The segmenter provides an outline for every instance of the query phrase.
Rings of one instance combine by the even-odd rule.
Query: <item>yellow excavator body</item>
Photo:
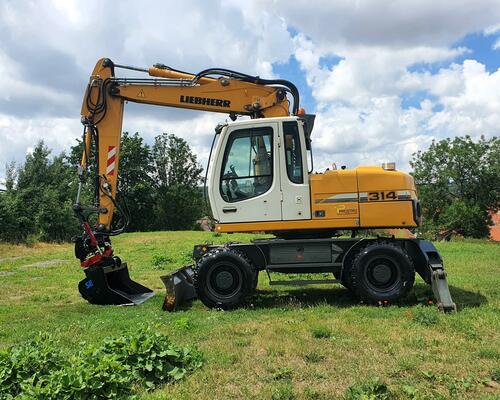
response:
[[[98,61],[89,80],[81,111],[85,144],[79,172],[80,182],[74,210],[84,232],[75,239],[75,253],[87,277],[78,283],[81,296],[92,304],[140,304],[152,296],[153,291],[130,279],[127,266],[114,254],[110,238],[124,231],[129,217],[116,200],[119,175],[120,145],[125,102],[225,113],[234,121],[217,126],[209,162],[207,192],[217,232],[266,232],[275,234],[276,238],[244,243],[228,243],[224,245],[196,245],[192,253],[197,266],[188,265],[162,278],[167,291],[163,309],[172,311],[183,301],[198,298],[209,307],[229,309],[241,305],[255,291],[260,271],[286,273],[332,273],[335,280],[284,281],[288,284],[341,283],[366,302],[386,304],[404,297],[412,287],[416,271],[432,288],[442,310],[454,310],[441,257],[431,243],[420,239],[372,238],[356,238],[357,230],[378,228],[416,228],[420,223],[420,208],[413,179],[410,175],[396,170],[392,163],[348,169],[335,167],[314,174],[312,164],[311,139],[314,117],[299,109],[299,93],[294,83],[279,79],[268,80],[221,68],[211,68],[194,75],[159,64],[147,69],[120,65],[105,58]],[[93,205],[81,204],[81,192],[89,165],[94,186]],[[149,77],[125,78],[115,76],[116,68],[143,72]],[[338,238],[341,230],[352,230],[351,238]],[[117,213],[122,224],[118,227],[112,222]],[[235,121],[241,115],[251,119]]]
[[[367,166],[352,169],[330,170],[323,173],[314,173],[309,176],[311,207],[311,218],[304,220],[228,223],[216,225],[216,231],[225,233],[236,232],[275,232],[301,230],[337,229],[341,230],[389,228],[416,228],[420,223],[420,211],[413,179],[409,174],[399,171],[386,169],[374,166]]]

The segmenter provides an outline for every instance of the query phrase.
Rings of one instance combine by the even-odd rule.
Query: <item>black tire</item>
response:
[[[199,260],[195,271],[194,284],[197,293],[197,297],[209,308],[233,309],[243,304],[254,291],[254,285],[256,280],[254,268],[244,254],[236,250],[225,247],[221,247],[212,250],[207,253]]]
[[[392,243],[386,242],[376,242],[367,245],[359,251],[353,260],[351,268],[347,272],[349,276],[348,283],[352,291],[363,300],[370,303],[386,302],[394,302],[402,298],[410,291],[413,286],[415,278],[415,270],[412,261],[404,249]]]

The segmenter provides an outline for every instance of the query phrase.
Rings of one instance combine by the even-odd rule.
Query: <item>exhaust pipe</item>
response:
[[[195,273],[192,265],[187,265],[170,274],[162,276],[161,277],[166,289],[166,294],[162,308],[165,311],[171,312],[176,310],[179,306],[196,298],[196,290],[194,286],[194,277]]]

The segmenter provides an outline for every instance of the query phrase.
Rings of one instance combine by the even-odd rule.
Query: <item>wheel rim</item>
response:
[[[368,263],[365,272],[365,278],[368,285],[374,290],[383,292],[392,290],[399,282],[401,274],[397,262],[391,257],[381,256],[373,259]]]
[[[226,299],[230,298],[237,294],[241,290],[242,284],[242,274],[239,268],[238,268],[233,264],[229,262],[220,262],[213,265],[209,270],[207,274],[207,288],[211,295],[217,298]]]

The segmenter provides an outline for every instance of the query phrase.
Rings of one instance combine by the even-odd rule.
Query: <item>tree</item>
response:
[[[130,221],[127,231],[144,231],[151,230],[155,222],[154,209],[153,162],[151,147],[145,143],[138,133],[131,136],[128,132],[124,132],[121,139],[117,201],[125,211],[130,214]],[[80,163],[83,150],[83,142],[79,139],[76,145],[71,148],[70,155],[67,160],[75,169]],[[93,181],[94,171],[89,170],[86,181],[90,184],[85,185],[82,194],[82,203],[93,203]],[[94,144],[92,144],[89,159],[93,165],[94,149]]]
[[[41,140],[35,147],[32,153],[27,155],[23,165],[16,173],[12,165],[8,169],[6,190],[0,201],[0,239],[15,242],[22,242],[32,238],[36,240],[55,241],[65,241],[78,232],[78,227],[71,208],[75,188],[72,186],[71,171],[65,160],[64,154],[49,160],[50,151]]]
[[[413,174],[423,208],[424,224],[427,229],[440,232],[446,235],[453,233],[471,237],[484,237],[488,235],[491,222],[490,213],[497,212],[500,206],[500,141],[497,137],[487,140],[482,136],[477,143],[468,136],[442,140],[438,142],[433,141],[428,150],[415,153],[410,163],[414,170]]]
[[[138,134],[130,135],[125,132],[122,137],[118,190],[126,198],[131,220],[128,230],[177,229],[191,229],[203,211],[202,204],[202,192],[200,188],[202,169],[185,141],[172,135],[163,134],[157,137],[153,149],[142,141]],[[80,162],[83,146],[80,140],[72,147],[68,156],[63,153],[55,157],[50,156],[50,151],[41,140],[26,158],[24,164],[17,170],[14,164],[7,165],[6,190],[0,193],[0,241],[23,242],[28,240],[65,241],[81,231],[72,209],[78,184],[76,169]],[[93,204],[92,171],[82,192],[82,204]],[[90,159],[94,150],[92,146]]]
[[[124,132],[121,142],[119,171],[118,190],[125,199],[128,211],[131,216],[128,231],[142,231],[151,230],[156,220],[154,213],[153,159],[150,146],[144,143],[139,134],[129,135],[128,132]]]
[[[5,182],[6,190],[9,191],[13,190],[16,180],[17,176],[17,172],[15,162],[11,162],[6,165],[6,180]]]
[[[196,220],[201,216],[203,199],[202,192],[199,187],[202,181],[201,173],[203,170],[197,161],[197,157],[193,154],[186,141],[171,134],[165,133],[156,137],[153,149],[154,169],[154,179],[157,190],[156,197],[157,229],[170,229],[174,230],[187,229],[192,229]]]
[[[16,205],[15,197],[13,191],[8,190],[4,192],[0,192],[0,240],[10,242],[21,242],[25,240],[29,231],[24,231],[18,217],[18,212]]]
[[[63,153],[49,161],[47,171],[47,182],[45,187],[41,194],[38,210],[34,215],[36,227],[36,235],[39,240],[46,241],[67,241],[80,232],[80,227],[76,219],[72,208],[76,196],[77,180],[74,169],[65,162],[66,157]]]
[[[25,222],[20,215],[22,208],[20,209],[16,200],[16,195],[15,186],[17,174],[16,168],[14,163],[6,164],[6,189],[4,192],[0,192],[0,241],[19,242],[24,241],[27,236],[30,232],[30,226],[26,227],[23,222]]]

